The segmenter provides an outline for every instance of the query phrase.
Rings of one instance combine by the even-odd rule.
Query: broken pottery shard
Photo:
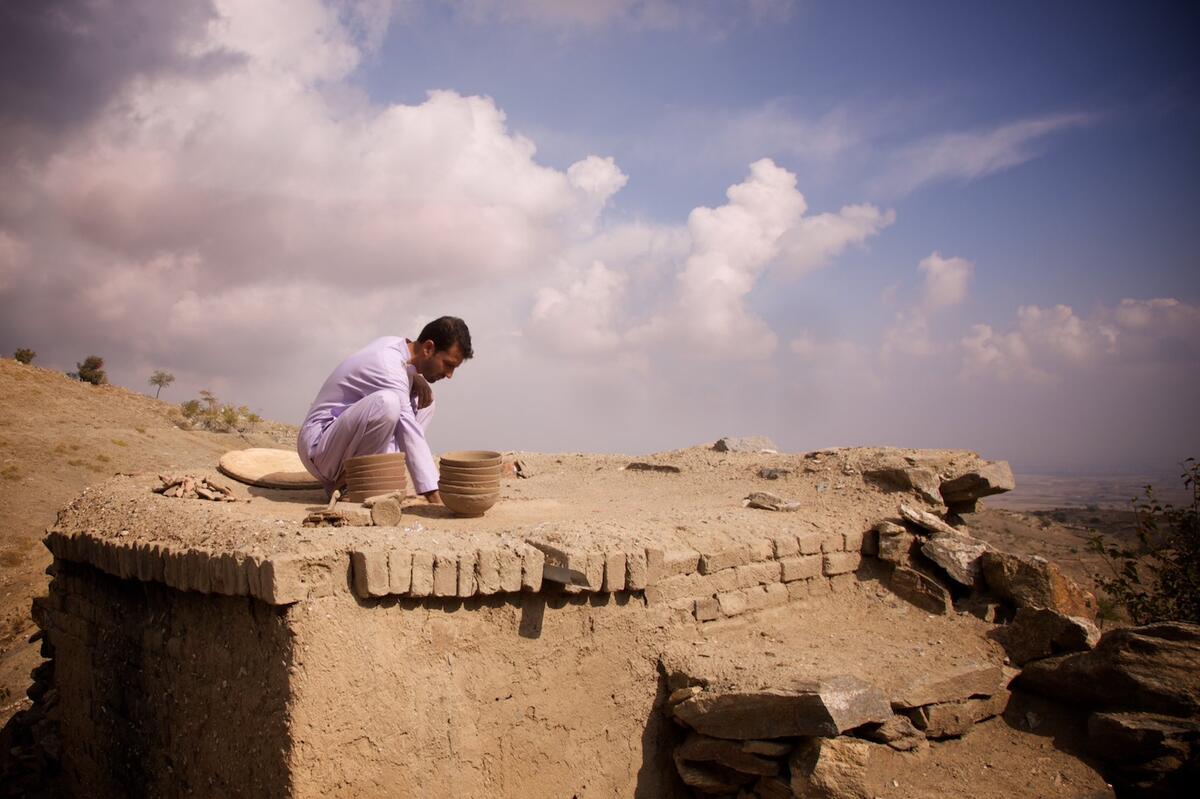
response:
[[[908,505],[901,504],[898,509],[902,517],[917,526],[934,533],[943,533],[951,535],[958,535],[963,532],[951,526],[934,514],[921,510],[916,509]]]
[[[1200,714],[1200,625],[1173,622],[1112,630],[1105,633],[1092,651],[1034,661],[1026,665],[1017,684],[1058,700],[1082,705],[1095,710],[1124,710],[1166,713],[1181,716]]]
[[[781,511],[790,512],[799,510],[802,506],[799,502],[787,500],[769,492],[753,492],[743,499],[747,507],[772,511]]]
[[[680,467],[667,464],[657,464],[645,462],[631,462],[624,467],[625,470],[632,471],[649,471],[663,473],[681,473]]]
[[[776,776],[779,772],[779,764],[772,760],[744,751],[741,742],[714,738],[692,732],[676,750],[675,757],[689,762],[714,762],[744,774],[759,776]]]
[[[822,799],[870,799],[871,795],[866,786],[867,774],[872,745],[852,738],[812,738],[800,744],[789,760],[792,790],[797,797],[812,797]]]
[[[927,467],[891,467],[864,471],[863,477],[870,481],[892,489],[914,493],[923,500],[931,504],[940,506],[943,498],[939,492],[940,481],[937,472]]]
[[[978,696],[990,696],[1004,689],[1005,677],[1002,666],[990,664],[978,664],[948,674],[942,673],[926,675],[897,693],[892,699],[892,708],[907,709],[925,705],[958,701]]]
[[[891,590],[903,599],[932,614],[945,614],[951,606],[951,598],[947,589],[930,577],[910,568],[897,566],[893,571],[889,583]]]
[[[1097,606],[1094,595],[1079,586],[1063,574],[1056,565],[1038,556],[1026,557],[1004,552],[988,551],[981,558],[980,562],[984,578],[989,589],[1015,607],[1041,607],[1055,610],[1070,616],[1080,616],[1090,619],[1096,618]]]
[[[871,685],[851,676],[842,676],[801,688],[727,692],[705,691],[676,705],[673,710],[676,718],[698,732],[716,738],[743,739],[768,739],[798,736],[835,736],[846,730],[871,722],[882,722],[891,716],[891,708],[882,693]]]
[[[1087,618],[1069,616],[1052,610],[1041,608],[1019,608],[1012,622],[995,630],[991,636],[1001,644],[1013,663],[1021,665],[1036,659],[1088,650],[1095,646],[1100,636],[1098,628]]]
[[[777,447],[769,438],[760,436],[752,436],[750,437],[724,437],[715,442],[712,449],[719,452],[754,453],[765,451],[777,452]]]
[[[981,572],[980,560],[983,553],[992,549],[987,543],[968,535],[960,533],[952,534],[936,533],[921,544],[921,552],[944,570],[951,579],[964,587],[975,587],[980,580]]]
[[[1016,486],[1011,468],[1006,461],[991,461],[978,468],[945,482],[940,485],[940,495],[948,505],[963,504],[972,504],[980,498],[1013,490]]]

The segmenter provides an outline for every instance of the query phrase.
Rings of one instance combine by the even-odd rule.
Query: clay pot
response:
[[[441,456],[440,465],[444,467],[472,467],[499,466],[502,459],[501,453],[493,451],[459,451],[447,453]]]
[[[345,476],[352,479],[357,478],[367,479],[381,477],[391,477],[408,474],[406,468],[402,465],[398,466],[390,466],[368,467],[353,469],[348,469],[344,472]]]
[[[492,482],[499,481],[501,476],[498,470],[478,472],[460,472],[448,469],[442,469],[440,472],[440,479],[450,482],[455,482],[469,484],[473,484],[481,482]]]
[[[496,494],[500,493],[498,484],[470,485],[465,485],[454,483],[441,482],[439,485],[439,491],[443,493],[451,493],[463,495],[473,495]]]
[[[392,465],[396,463],[401,464],[405,464],[405,453],[397,452],[352,457],[345,460],[343,464],[344,468],[348,470],[363,466]]]
[[[494,465],[479,467],[462,467],[450,466],[443,463],[438,466],[443,473],[460,474],[458,475],[469,476],[500,474],[502,468],[498,465]]]
[[[481,516],[494,505],[499,496],[498,492],[492,494],[474,495],[465,495],[450,493],[442,493],[441,498],[446,507],[459,516],[470,517],[477,517]]]

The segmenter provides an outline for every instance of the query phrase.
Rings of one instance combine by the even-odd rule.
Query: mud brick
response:
[[[694,615],[698,621],[710,621],[719,618],[721,614],[719,605],[716,597],[704,597],[695,600]]]
[[[699,565],[701,574],[710,574],[728,568],[740,566],[751,562],[752,558],[751,547],[744,545],[734,546],[734,547],[701,553]]]
[[[776,607],[786,604],[789,600],[789,594],[786,586],[781,583],[773,583],[763,586],[763,590],[766,595],[765,607]]]
[[[353,579],[352,584],[356,595],[364,599],[385,596],[389,590],[388,556],[385,552],[377,550],[358,550],[350,552]]]
[[[753,541],[748,545],[751,555],[752,561],[760,561],[774,558],[774,545],[772,540],[768,538],[761,538]]]
[[[642,590],[646,588],[648,567],[645,550],[627,553],[626,568],[626,589],[631,590]]]
[[[862,532],[863,537],[861,551],[863,555],[873,556],[877,556],[879,551],[879,533],[875,528]]]
[[[476,581],[479,594],[492,595],[500,591],[501,586],[498,551],[494,549],[482,549],[477,552],[476,563]]]
[[[237,593],[239,569],[236,559],[232,554],[224,553],[210,558],[210,585],[212,592],[225,595],[233,595]]]
[[[783,582],[790,582],[809,579],[820,576],[822,572],[822,557],[818,555],[808,555],[785,559],[780,562]]]
[[[778,561],[769,560],[737,567],[735,571],[737,587],[742,588],[761,585],[780,581],[780,565]]]
[[[540,591],[542,585],[543,569],[546,557],[542,551],[532,546],[527,546],[522,555],[522,590],[534,592]]]
[[[303,599],[306,593],[301,577],[300,560],[294,556],[278,555],[265,560],[260,569],[261,591],[260,598],[269,604],[278,605],[292,604]]]
[[[457,590],[456,595],[461,598],[466,598],[476,595],[478,588],[476,573],[478,558],[478,553],[474,551],[459,553],[458,558]]]
[[[821,539],[821,551],[826,554],[844,551],[845,541],[843,534],[839,532],[825,534]]]
[[[664,604],[686,598],[692,598],[709,592],[705,592],[705,577],[698,574],[676,575],[653,584],[645,589],[645,596],[648,604]]]
[[[210,569],[209,564],[210,557],[209,553],[202,550],[193,549],[189,551],[185,560],[186,578],[189,590],[197,591],[203,593],[211,593]]]
[[[801,555],[810,555],[820,553],[823,539],[820,533],[814,532],[810,532],[797,535],[797,541]]]
[[[244,557],[239,555],[231,555],[233,568],[235,572],[234,577],[235,595],[248,596],[253,595],[249,581],[249,574],[245,567],[244,561]]]
[[[774,555],[775,559],[781,559],[793,556],[799,554],[799,545],[795,536],[791,535],[776,535],[772,540]]]
[[[263,596],[262,581],[262,564],[259,558],[251,555],[248,555],[242,558],[242,567],[245,574],[249,592],[250,595],[260,598]]]
[[[409,592],[412,596],[421,597],[428,596],[433,593],[434,585],[434,575],[435,559],[433,553],[426,551],[413,552],[412,559],[412,565],[411,586]]]
[[[118,575],[123,579],[131,579],[136,578],[137,572],[137,556],[134,544],[127,543],[117,547],[118,571]]]
[[[587,580],[587,589],[591,591],[601,591],[603,583],[605,562],[605,556],[603,552],[594,551],[587,552],[583,560],[584,566],[582,570]],[[570,568],[576,568],[573,562]]]
[[[626,582],[626,554],[622,552],[609,552],[604,555],[604,573],[602,591],[611,593],[625,590]]]
[[[506,547],[499,550],[497,554],[498,560],[500,583],[500,590],[506,592],[518,592],[521,588],[522,566],[520,553]]]
[[[690,574],[698,571],[701,557],[700,553],[689,548],[675,549],[669,549],[650,547],[645,550],[647,562],[647,584],[651,584],[659,580],[678,575]]]
[[[864,533],[860,530],[843,531],[843,550],[849,552],[861,552],[864,544]]]
[[[183,580],[184,566],[184,552],[168,547],[163,550],[164,568],[164,581],[168,586],[184,591],[185,585]]]
[[[732,591],[718,594],[716,597],[721,614],[728,617],[740,615],[748,609],[748,604],[746,594],[741,591]]]
[[[389,550],[386,555],[387,593],[393,595],[408,593],[412,580],[412,553],[406,550]]]
[[[823,573],[827,576],[843,574],[857,570],[861,563],[861,552],[839,552],[824,555]]]
[[[439,597],[448,597],[457,595],[458,579],[457,575],[458,565],[457,555],[452,553],[437,553],[434,558],[433,569],[433,595]]]

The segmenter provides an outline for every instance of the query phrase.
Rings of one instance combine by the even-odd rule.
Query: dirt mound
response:
[[[51,557],[39,541],[46,528],[54,524],[55,514],[87,485],[121,472],[212,467],[225,450],[255,446],[291,446],[297,429],[267,421],[246,432],[216,433],[183,429],[184,421],[176,405],[115,386],[97,386],[72,380],[60,373],[2,358],[0,362],[0,706],[0,725],[27,703],[25,695],[30,670],[40,661],[35,645],[26,641],[35,629],[29,614],[32,597],[45,593],[47,579],[43,572]]]

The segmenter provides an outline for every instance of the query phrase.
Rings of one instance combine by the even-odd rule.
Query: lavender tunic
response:
[[[404,451],[414,490],[419,494],[438,488],[438,474],[424,434],[433,412],[433,405],[418,411],[411,389],[411,377],[417,372],[409,362],[411,355],[407,339],[400,337],[383,337],[372,342],[337,366],[322,386],[310,408],[298,436],[298,453],[307,470],[322,481],[328,491],[333,489],[343,462],[352,456]]]

